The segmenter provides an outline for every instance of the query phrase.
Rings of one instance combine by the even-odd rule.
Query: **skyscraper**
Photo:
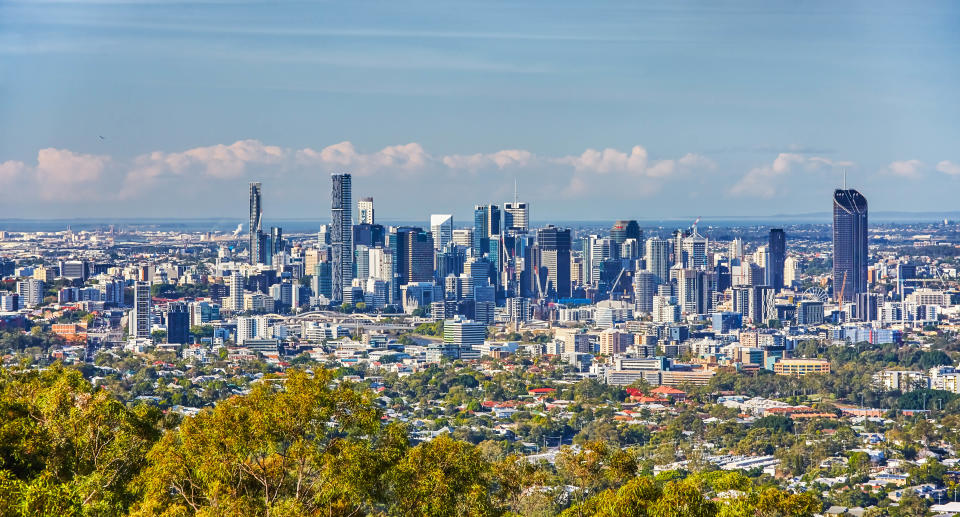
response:
[[[453,236],[453,216],[450,214],[431,214],[431,231],[433,239],[434,248],[437,250],[443,250],[448,243],[452,242]]]
[[[682,244],[682,251],[686,256],[689,267],[696,269],[703,269],[707,267],[707,261],[706,252],[708,239],[700,235],[695,226],[691,235],[683,239]]]
[[[476,205],[474,211],[474,237],[473,250],[475,255],[481,256],[489,251],[490,246],[489,242],[492,235],[499,235],[501,231],[501,222],[500,209],[498,205]]]
[[[637,221],[633,220],[618,220],[613,225],[610,232],[611,238],[619,245],[623,244],[624,241],[631,238],[635,239],[638,243],[642,241],[643,237]]]
[[[474,209],[474,222],[473,243],[472,247],[474,256],[481,256],[489,247],[488,216],[488,206],[484,205],[476,205]]]
[[[658,281],[656,274],[650,271],[638,271],[634,278],[634,294],[635,310],[644,313],[650,313],[653,309],[653,299],[656,294],[656,288]]]
[[[262,249],[263,236],[262,238],[262,188],[260,182],[251,182],[249,185],[249,220],[249,262],[254,265],[263,262],[264,252]]]
[[[539,249],[540,262],[539,267],[539,281],[543,295],[559,298],[568,298],[571,294],[570,266],[571,262],[571,234],[570,229],[561,229],[551,225],[537,230],[537,245]]]
[[[167,307],[166,317],[167,331],[167,343],[187,344],[189,337],[189,331],[190,315],[187,304],[183,302],[170,302]]]
[[[372,225],[375,224],[373,197],[365,197],[358,200],[358,224],[368,224]]]
[[[398,286],[413,282],[429,282],[433,280],[433,238],[431,234],[418,227],[399,227],[395,234],[391,234],[391,246],[395,248],[396,272],[398,276]]]
[[[151,299],[150,284],[147,282],[136,282],[134,285],[134,302],[133,309],[129,316],[129,333],[130,337],[139,338],[149,338],[151,333],[151,319],[150,315]]]
[[[771,287],[776,291],[782,290],[784,286],[784,276],[786,253],[786,243],[784,230],[775,228],[770,230],[769,236],[768,253],[768,260],[766,266],[766,284]]]
[[[864,196],[855,189],[835,189],[833,201],[833,295],[835,300],[844,302],[856,301],[858,294],[867,292],[868,217],[868,203]]]
[[[654,237],[646,241],[646,269],[654,274],[658,283],[663,283],[669,281],[669,272],[671,264],[669,259],[670,253],[670,241],[658,237]]]
[[[529,212],[528,203],[515,201],[504,203],[504,215],[503,227],[506,229],[512,229],[519,232],[525,232],[529,231]]]
[[[244,292],[244,279],[239,271],[233,271],[230,276],[230,289],[227,308],[232,311],[239,312],[243,310]]]
[[[352,178],[350,174],[332,174],[331,226],[330,237],[331,242],[332,282],[332,301],[337,304],[344,300],[344,291],[352,286],[353,257],[352,200]]]

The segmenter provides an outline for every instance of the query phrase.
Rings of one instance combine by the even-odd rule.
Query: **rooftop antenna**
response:
[[[846,169],[845,167],[841,170],[843,170],[843,190],[847,190],[846,181]]]
[[[516,207],[518,203],[518,181],[516,177],[515,178],[515,192],[514,203],[514,207]]]

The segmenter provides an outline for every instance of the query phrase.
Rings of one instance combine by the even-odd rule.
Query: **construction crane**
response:
[[[848,272],[844,270],[844,273],[841,284],[840,293],[838,300],[841,304],[841,308],[844,301],[844,295],[846,283],[847,276]]]

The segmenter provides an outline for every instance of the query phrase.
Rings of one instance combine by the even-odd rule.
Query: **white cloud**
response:
[[[533,161],[534,157],[533,153],[525,150],[512,149],[514,150],[503,150],[492,153],[478,153],[470,155],[450,155],[442,157],[442,163],[449,168],[454,169],[458,169],[477,170],[490,167],[495,167],[501,170],[510,167],[523,167],[528,165]]]
[[[196,171],[215,177],[227,179],[241,177],[250,164],[279,164],[287,158],[288,152],[281,147],[265,145],[258,140],[240,140],[230,145],[219,144],[214,146],[200,147],[177,153],[155,152],[138,157],[134,160],[150,171],[149,175],[155,175],[165,170],[178,175]],[[153,170],[159,166],[161,171]]]
[[[24,162],[12,160],[0,163],[0,185],[6,185],[14,183],[19,177],[22,174],[28,169]]]
[[[602,151],[588,149],[578,156],[569,156],[558,159],[557,162],[573,166],[577,172],[592,172],[603,174],[614,172],[620,172],[643,173],[647,167],[648,154],[645,148],[634,145],[629,154],[612,148],[607,148]]]
[[[666,183],[696,170],[715,169],[715,163],[701,155],[689,154],[676,158],[651,160],[645,147],[637,145],[626,152],[611,148],[600,150],[588,149],[578,155],[544,156],[522,149],[504,149],[486,153],[432,154],[417,142],[387,146],[371,152],[363,152],[348,140],[321,148],[296,148],[268,145],[252,138],[231,143],[197,147],[179,151],[155,151],[124,159],[51,148],[39,151],[36,165],[15,161],[0,162],[0,185],[8,183],[37,191],[43,199],[106,200],[135,202],[144,199],[149,193],[172,189],[180,195],[193,195],[219,181],[222,187],[240,181],[265,179],[287,175],[290,181],[313,185],[327,172],[350,172],[357,176],[376,177],[381,187],[412,175],[485,171],[513,176],[520,173],[543,186],[540,195],[583,199],[600,192],[613,192],[615,196],[632,197],[649,195],[660,190]],[[475,182],[484,177],[482,186],[497,184],[504,179],[471,174],[465,181]]]
[[[956,176],[960,176],[960,164],[954,163],[950,161],[944,160],[937,163],[936,170],[943,173]]]
[[[327,147],[319,151],[307,148],[295,152],[297,163],[308,165],[323,165],[342,168],[346,172],[350,172],[360,175],[369,175],[385,170],[417,171],[426,167],[434,160],[419,143],[411,143],[386,147],[377,152],[366,154],[357,151],[353,144],[347,140]]]
[[[890,163],[886,171],[891,174],[908,178],[916,178],[920,176],[924,164],[921,160],[911,159],[913,160],[895,161]]]
[[[781,193],[781,184],[783,179],[797,170],[812,172],[840,167],[848,167],[854,164],[848,161],[836,161],[823,157],[811,156],[795,153],[780,153],[770,165],[753,168],[728,190],[729,194],[736,196],[771,198]]]
[[[36,178],[40,185],[40,195],[47,199],[64,199],[75,198],[79,195],[90,195],[98,192],[97,185],[102,176],[107,165],[111,160],[108,156],[77,153],[65,149],[45,148],[38,152],[36,172]]]

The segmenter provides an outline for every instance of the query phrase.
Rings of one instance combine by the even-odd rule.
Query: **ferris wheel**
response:
[[[827,292],[823,289],[819,287],[814,286],[807,289],[803,292],[802,297],[804,299],[819,301],[825,303],[828,301],[829,297]]]

